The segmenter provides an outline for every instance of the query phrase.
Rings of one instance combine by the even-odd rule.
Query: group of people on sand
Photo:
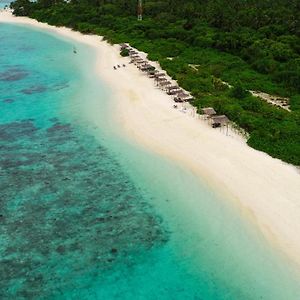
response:
[[[113,66],[114,70],[117,70],[117,68],[122,68],[120,67],[122,66],[118,64],[117,66]],[[124,67],[126,67],[126,65],[125,64],[121,65]]]

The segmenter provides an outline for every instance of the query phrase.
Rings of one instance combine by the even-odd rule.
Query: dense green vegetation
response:
[[[300,2],[296,0],[285,1],[281,0],[186,0],[144,1],[144,21],[137,21],[136,14],[137,0],[72,0],[68,3],[58,0],[39,0],[35,3],[31,3],[27,0],[18,0],[12,4],[16,15],[26,15],[51,24],[68,26],[85,33],[95,33],[103,36],[111,43],[129,42],[132,46],[149,53],[149,59],[158,60],[163,68],[186,89],[192,92],[196,100],[192,103],[198,107],[213,106],[218,112],[225,114],[250,134],[248,144],[273,156],[300,166]],[[249,95],[244,89],[258,90],[273,94],[291,97],[291,112],[277,108]],[[235,87],[231,90],[223,82],[224,80]]]

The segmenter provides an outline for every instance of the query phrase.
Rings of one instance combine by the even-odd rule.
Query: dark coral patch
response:
[[[42,93],[46,91],[47,91],[47,87],[46,87],[42,85],[37,85],[33,86],[29,88],[21,90],[22,93],[25,94],[29,95],[32,94]]]
[[[14,99],[11,99],[10,98],[2,100],[3,103],[5,103],[9,104],[14,102]]]
[[[6,124],[1,124],[0,127],[0,140],[3,141],[9,142],[14,141],[21,137],[25,135],[29,137],[33,135],[37,129],[36,128],[33,123],[32,120],[24,120],[26,121],[18,122],[14,122]]]
[[[57,123],[59,121],[58,118],[57,118],[53,117],[55,118],[50,118],[49,121],[55,123]]]
[[[17,81],[22,79],[28,76],[29,74],[28,72],[22,69],[18,68],[10,68],[3,72],[0,72],[0,81]]]
[[[23,52],[29,52],[35,50],[35,48],[31,46],[25,46],[25,45],[20,47],[17,49]]]
[[[65,82],[61,83],[59,83],[54,85],[52,88],[54,91],[58,91],[69,87],[69,84]]]
[[[138,253],[143,253],[152,247],[164,244],[168,237],[161,225],[161,221],[122,171],[120,166],[111,156],[110,152],[89,137],[75,135],[77,129],[68,124],[61,123],[54,119],[55,123],[46,130],[35,127],[33,120],[28,120],[0,125],[0,221],[5,242],[0,259],[0,282],[4,292],[0,291],[0,299],[53,299],[60,298],[57,287],[64,291],[73,288],[74,276],[85,278],[85,282],[78,284],[77,288],[84,288],[85,283],[89,285],[114,268],[119,264],[132,265],[139,262],[131,258]],[[12,285],[17,288],[9,289]]]
[[[70,124],[66,124],[56,123],[54,124],[50,127],[47,129],[47,133],[50,134],[54,133],[54,134],[58,132],[66,133],[70,133],[72,131],[71,126]]]
[[[56,252],[60,254],[64,254],[66,251],[65,247],[63,245],[59,245],[56,249]]]

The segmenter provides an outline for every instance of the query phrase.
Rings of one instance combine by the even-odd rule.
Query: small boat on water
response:
[[[76,54],[77,52],[76,48],[74,46],[73,48],[73,53]]]

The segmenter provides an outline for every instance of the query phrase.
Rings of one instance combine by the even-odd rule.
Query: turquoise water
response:
[[[95,54],[88,47],[29,28],[0,23],[0,222],[0,299],[209,299],[300,299],[299,277],[292,265],[280,253],[276,253],[254,227],[243,218],[243,213],[210,189],[190,172],[129,142],[114,125],[111,116],[114,101],[110,97],[110,90],[97,80],[92,71]],[[97,122],[90,117],[90,109],[97,111]],[[77,47],[77,54],[72,53],[73,46]]]
[[[0,0],[0,9],[5,8],[7,5],[9,8],[10,2],[11,1],[5,1],[7,0],[3,1],[5,0]]]

